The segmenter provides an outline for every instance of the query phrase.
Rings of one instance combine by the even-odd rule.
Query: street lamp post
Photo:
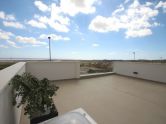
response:
[[[51,37],[50,36],[48,37],[49,41],[49,52],[50,62],[51,60],[51,46],[50,41]]]
[[[135,61],[135,52],[133,52],[134,58]]]

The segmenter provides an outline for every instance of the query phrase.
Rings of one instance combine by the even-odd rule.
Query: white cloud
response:
[[[108,18],[101,16],[96,16],[91,22],[89,26],[89,29],[97,32],[104,32],[115,31],[119,31],[119,29],[120,29],[122,25],[120,24],[120,20],[115,17],[108,17]]]
[[[92,20],[89,26],[89,29],[93,31],[100,32],[105,32],[118,31],[122,29],[125,29],[126,38],[133,37],[142,37],[153,34],[152,33],[151,28],[154,26],[159,26],[155,24],[160,24],[156,22],[155,22],[154,18],[158,15],[158,11],[153,4],[149,2],[144,4],[140,4],[138,0],[134,0],[127,8],[126,10],[123,5],[121,5],[111,14],[113,15],[109,17],[97,16]]]
[[[5,13],[2,11],[0,11],[0,19],[5,19]]]
[[[58,13],[62,13],[67,14],[71,16],[74,16],[79,13],[87,14],[94,13],[96,11],[95,4],[99,4],[97,5],[101,4],[101,0],[60,0],[60,2],[59,6],[56,6],[56,11],[53,12]],[[49,11],[52,9],[53,9],[52,6],[57,5],[54,3],[51,4],[51,9],[48,5],[45,4],[41,1],[38,0],[34,2],[35,6],[40,10],[44,12]]]
[[[35,15],[35,19],[38,19],[36,20],[32,20],[28,21],[28,25],[29,24],[34,27],[40,28],[44,28],[48,27],[45,25],[48,25],[52,28],[59,32],[68,32],[69,30],[69,28],[67,27],[69,24],[69,19],[65,17],[64,19],[63,16],[56,15],[58,16],[56,17],[51,16],[50,18],[49,18],[45,16],[43,16]]]
[[[16,20],[14,15],[10,14],[6,14],[5,12],[1,11],[0,12],[0,19],[13,21]]]
[[[156,5],[156,9],[161,8],[163,9],[164,13],[166,13],[166,2],[161,1]]]
[[[10,39],[10,37],[14,35],[13,33],[4,31],[0,29],[0,39],[6,40]]]
[[[8,48],[8,46],[0,44],[0,48]]]
[[[42,34],[38,37],[41,39],[48,39],[48,37],[51,37],[51,40],[55,40],[56,41],[60,40],[64,40],[67,41],[71,39],[68,37],[62,37],[61,35],[51,34],[47,35],[49,34]]]
[[[115,15],[119,13],[124,11],[124,8],[121,4],[118,9],[117,9],[111,14],[114,15]]]
[[[166,8],[166,2],[160,1],[156,6],[155,8],[158,8],[162,7]]]
[[[33,44],[32,47],[40,47],[42,45],[37,44]]]
[[[40,22],[46,24],[48,23],[49,19],[48,17],[44,16],[36,15],[35,13],[34,18],[36,19]]]
[[[7,40],[7,43],[11,46],[15,48],[22,48],[18,46],[17,47],[16,43],[10,40]]]
[[[7,15],[6,16],[6,20],[15,21],[16,19],[14,15],[10,14],[9,14]]]
[[[147,36],[152,34],[152,31],[149,29],[145,28],[145,29],[134,30],[130,30],[126,31],[126,38],[133,37],[133,38],[136,37],[142,37]]]
[[[99,44],[95,43],[91,45],[94,47],[99,47]]]
[[[48,23],[50,27],[60,32],[68,32],[69,30],[69,28],[67,26],[54,21],[50,20]]]
[[[41,45],[46,45],[47,43],[46,42],[42,42],[38,40],[37,40],[33,37],[28,37],[16,36],[16,41],[20,42],[21,43],[26,43],[34,45],[36,44]]]
[[[125,4],[129,2],[131,0],[125,0],[124,2]]]
[[[154,21],[153,26],[160,26],[160,23],[156,22],[155,23]]]
[[[24,28],[23,24],[19,23],[21,22],[16,21],[16,19],[14,15],[10,14],[6,14],[5,12],[1,11],[0,12],[0,19],[4,20],[3,21],[3,25],[7,27],[11,27],[15,28],[22,29]]]
[[[41,28],[46,28],[48,24],[51,28],[52,28],[56,30],[56,31],[63,32],[68,32],[69,30],[68,25],[69,27],[70,21],[70,19],[69,18],[65,16],[60,13],[60,8],[57,7],[56,4],[52,3],[51,6],[50,17],[37,15],[34,15],[35,20],[32,20],[28,21],[28,25],[29,24],[34,27]]]
[[[38,0],[34,2],[35,6],[41,11],[45,12],[50,10],[48,6],[41,1]]]
[[[3,21],[3,25],[7,27],[12,27],[20,29],[23,29],[24,27],[21,23],[13,21]]]
[[[79,13],[88,14],[94,13],[96,10],[95,6],[94,5],[100,2],[98,1],[100,0],[61,0],[60,5],[60,7],[63,13],[65,13],[71,16],[74,16]]]
[[[146,6],[150,6],[155,5],[151,2],[146,2]]]
[[[65,16],[60,14],[61,12],[60,8],[55,5],[57,4],[52,3],[51,6],[51,20],[56,21],[57,21],[62,24],[65,25],[69,25],[70,18],[69,20],[69,18]]]
[[[34,20],[30,20],[26,23],[28,24],[32,26],[32,27],[43,28],[47,28],[47,27],[44,23]]]
[[[43,28],[45,28],[47,24],[48,25],[52,28],[59,32],[67,32],[71,29],[69,29],[70,23],[70,18],[67,16],[74,16],[79,13],[87,14],[94,13],[96,9],[94,5],[97,4],[101,3],[101,1],[99,0],[60,0],[60,2],[58,6],[57,4],[53,3],[52,2],[50,6],[45,4],[41,1],[38,0],[34,2],[34,3],[37,8],[43,12],[50,12],[50,17],[45,16],[41,16],[37,15],[34,16],[35,20],[31,20],[27,23],[34,27]]]
[[[8,44],[10,44],[12,46],[16,45],[16,43],[12,41],[8,40],[7,39]]]

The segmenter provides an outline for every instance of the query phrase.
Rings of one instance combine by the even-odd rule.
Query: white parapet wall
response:
[[[149,80],[161,82],[166,83],[166,64],[162,63],[164,64],[158,63],[153,63],[137,62],[123,62],[125,61],[121,62],[115,61],[113,64],[113,71],[118,74],[123,75],[135,77]]]
[[[25,64],[27,63],[23,62],[18,62],[20,63],[15,64],[0,71],[0,124],[18,124],[20,123],[21,111],[21,107],[19,108],[14,107],[12,104],[12,91],[10,86],[8,85],[12,78],[17,74],[21,74],[25,72]]]
[[[32,62],[20,62],[13,65],[2,70],[0,70],[0,124],[18,124],[20,123],[21,111],[22,108],[17,108],[12,105],[12,90],[10,86],[8,85],[12,78],[17,74],[21,75],[22,74],[25,72],[28,72],[40,79],[44,78],[48,78],[50,80],[56,80],[71,79],[75,79],[80,78],[80,62],[78,61],[50,61],[52,62],[46,61],[38,61],[34,62],[30,61]]]
[[[48,78],[50,80],[56,80],[71,79],[75,79],[80,78],[80,62],[78,61],[50,61],[52,62],[48,61],[38,61],[34,62],[30,61],[32,62],[27,62],[26,67],[26,71],[30,73],[40,79],[44,78]]]

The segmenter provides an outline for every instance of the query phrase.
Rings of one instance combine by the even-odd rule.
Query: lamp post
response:
[[[135,61],[135,52],[133,52],[134,58]]]
[[[49,52],[50,62],[51,60],[51,48],[50,44],[51,46],[50,41],[51,37],[50,36],[48,37],[49,41]]]

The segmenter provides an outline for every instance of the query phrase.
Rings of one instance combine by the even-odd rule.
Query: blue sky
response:
[[[133,52],[136,52],[136,59],[161,59],[159,58],[166,59],[166,19],[166,2],[161,0],[88,0],[19,0],[15,1],[11,0],[0,0],[0,58],[49,58],[48,47],[48,36],[51,36],[51,44],[52,58],[63,59],[133,59]]]

